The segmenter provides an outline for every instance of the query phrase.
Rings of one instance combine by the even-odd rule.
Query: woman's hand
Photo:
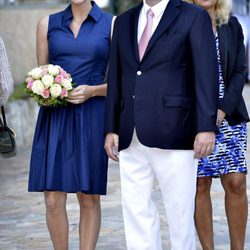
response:
[[[226,115],[225,112],[219,109],[218,108],[217,115],[216,125],[219,127],[221,124]]]
[[[80,85],[74,89],[73,90],[69,96],[67,100],[69,102],[73,104],[80,104],[85,102],[92,97],[95,96],[95,86],[84,85]]]

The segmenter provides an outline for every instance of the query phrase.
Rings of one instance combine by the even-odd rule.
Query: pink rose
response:
[[[29,81],[26,87],[31,90],[33,85],[33,81],[31,81],[33,80]]]
[[[68,91],[66,89],[62,89],[61,96],[61,98],[68,97]]]
[[[64,78],[68,78],[68,74],[62,69],[61,68],[59,69],[60,75]]]
[[[49,98],[50,94],[50,91],[47,89],[46,88],[43,92],[42,96],[45,98]]]
[[[59,74],[61,75],[57,75],[55,79],[55,82],[59,84],[61,84],[64,78],[63,75]]]
[[[42,76],[48,75],[47,74],[48,72],[46,68],[45,68],[43,69],[42,70]]]

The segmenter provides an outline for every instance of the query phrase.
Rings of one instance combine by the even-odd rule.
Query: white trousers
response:
[[[171,250],[192,250],[196,249],[194,220],[194,202],[196,190],[197,162],[194,158],[194,152],[191,150],[166,150],[146,147],[139,142],[135,132],[130,147],[121,151],[119,155],[121,180],[122,198],[123,213],[127,246],[127,250],[161,250],[162,246],[160,228],[160,222],[157,210],[154,203],[151,198],[154,177],[157,177],[162,194],[166,211],[170,234],[171,246]]]

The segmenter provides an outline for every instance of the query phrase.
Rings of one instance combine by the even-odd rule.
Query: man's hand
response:
[[[119,139],[118,135],[114,133],[108,133],[106,136],[105,142],[105,146],[104,147],[108,155],[111,159],[115,161],[119,161],[119,155],[118,151]]]
[[[194,143],[194,158],[198,159],[201,158],[205,157],[212,153],[215,143],[215,133],[213,132],[201,132],[196,135]]]

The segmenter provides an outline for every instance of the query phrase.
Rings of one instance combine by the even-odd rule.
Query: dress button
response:
[[[139,76],[143,74],[142,73],[141,71],[137,71],[137,75]]]

